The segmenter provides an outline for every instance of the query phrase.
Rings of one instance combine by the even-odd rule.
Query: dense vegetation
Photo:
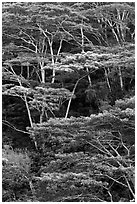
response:
[[[3,202],[135,202],[135,95],[135,47],[134,43],[135,31],[135,6],[133,2],[49,2],[4,2],[2,6],[3,40],[2,59],[3,101],[2,111],[3,131]]]

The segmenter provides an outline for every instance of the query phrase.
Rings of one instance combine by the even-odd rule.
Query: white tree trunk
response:
[[[109,80],[108,75],[106,68],[104,68],[105,72],[105,75],[108,87],[111,93],[111,90],[112,92]]]
[[[118,67],[119,71],[120,83],[121,89],[123,92],[124,88],[122,76],[121,67]]]
[[[33,128],[33,123],[32,119],[31,114],[27,100],[27,98],[24,92],[23,96],[25,103],[28,115],[31,128]],[[22,88],[22,84],[19,78],[18,79],[18,75],[17,75],[11,65],[10,67],[13,73],[17,78],[19,84]],[[35,141],[35,137],[33,137],[34,145],[35,143],[35,148],[38,149],[36,139]]]
[[[45,83],[45,71],[42,67],[41,69],[41,80],[42,78],[41,82],[44,83]]]
[[[51,63],[53,71],[52,69],[52,79],[51,83],[54,83],[55,81],[55,66],[54,68],[55,64],[54,59],[53,46],[52,48],[53,41],[50,42],[50,39],[49,42],[51,57],[52,63]]]
[[[89,85],[92,86],[91,78],[90,75],[88,67],[86,67],[86,70],[88,74],[89,72],[88,77]]]
[[[80,29],[81,31],[81,45],[82,51],[80,52],[84,53],[84,39],[83,26],[83,21],[82,19],[82,24]]]

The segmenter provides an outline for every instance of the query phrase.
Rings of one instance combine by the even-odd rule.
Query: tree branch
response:
[[[11,128],[11,129],[15,129],[13,130],[23,133],[31,135],[30,134],[30,133],[16,128],[16,127],[7,121],[6,120],[2,120],[2,123],[7,126]]]

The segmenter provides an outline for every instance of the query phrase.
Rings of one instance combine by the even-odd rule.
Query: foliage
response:
[[[33,178],[38,182],[38,189],[37,195],[41,201],[78,201],[95,202],[96,200],[101,201],[118,201],[122,200],[127,201],[134,199],[134,153],[133,149],[134,143],[134,113],[133,104],[134,99],[128,99],[121,101],[117,101],[116,106],[109,110],[97,115],[92,115],[89,117],[82,117],[76,118],[72,117],[68,119],[51,119],[46,123],[35,125],[33,130],[29,128],[30,132],[36,139],[38,144],[39,152],[41,152],[42,158],[40,155],[39,161],[42,167],[37,169],[38,174],[39,175]],[[123,108],[117,108],[119,102]]]
[[[3,131],[3,202],[9,202],[130,202],[135,201],[135,108],[135,47],[134,43],[135,31],[135,7],[134,2],[3,2],[2,7],[3,38],[2,57],[2,77],[3,109],[2,113]]]
[[[47,111],[48,111],[54,116],[53,110],[58,110],[62,104],[64,99],[67,100],[71,96],[71,92],[68,90],[64,88],[54,88],[48,86],[48,84],[46,88],[46,86],[38,86],[34,89],[21,86],[17,86],[11,85],[7,84],[9,85],[3,85],[3,95],[13,96],[22,98],[22,100],[24,100],[23,98],[24,94],[29,99],[30,109],[34,110],[35,109],[39,112],[40,118],[41,116],[43,117],[46,111],[46,119],[48,118]],[[40,124],[42,121],[42,117],[40,120]]]

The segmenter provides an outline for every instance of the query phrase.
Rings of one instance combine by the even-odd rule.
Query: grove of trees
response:
[[[2,103],[3,157],[2,161],[3,165],[2,172],[3,176],[2,187],[3,202],[135,202],[135,41],[135,2],[2,2]]]

